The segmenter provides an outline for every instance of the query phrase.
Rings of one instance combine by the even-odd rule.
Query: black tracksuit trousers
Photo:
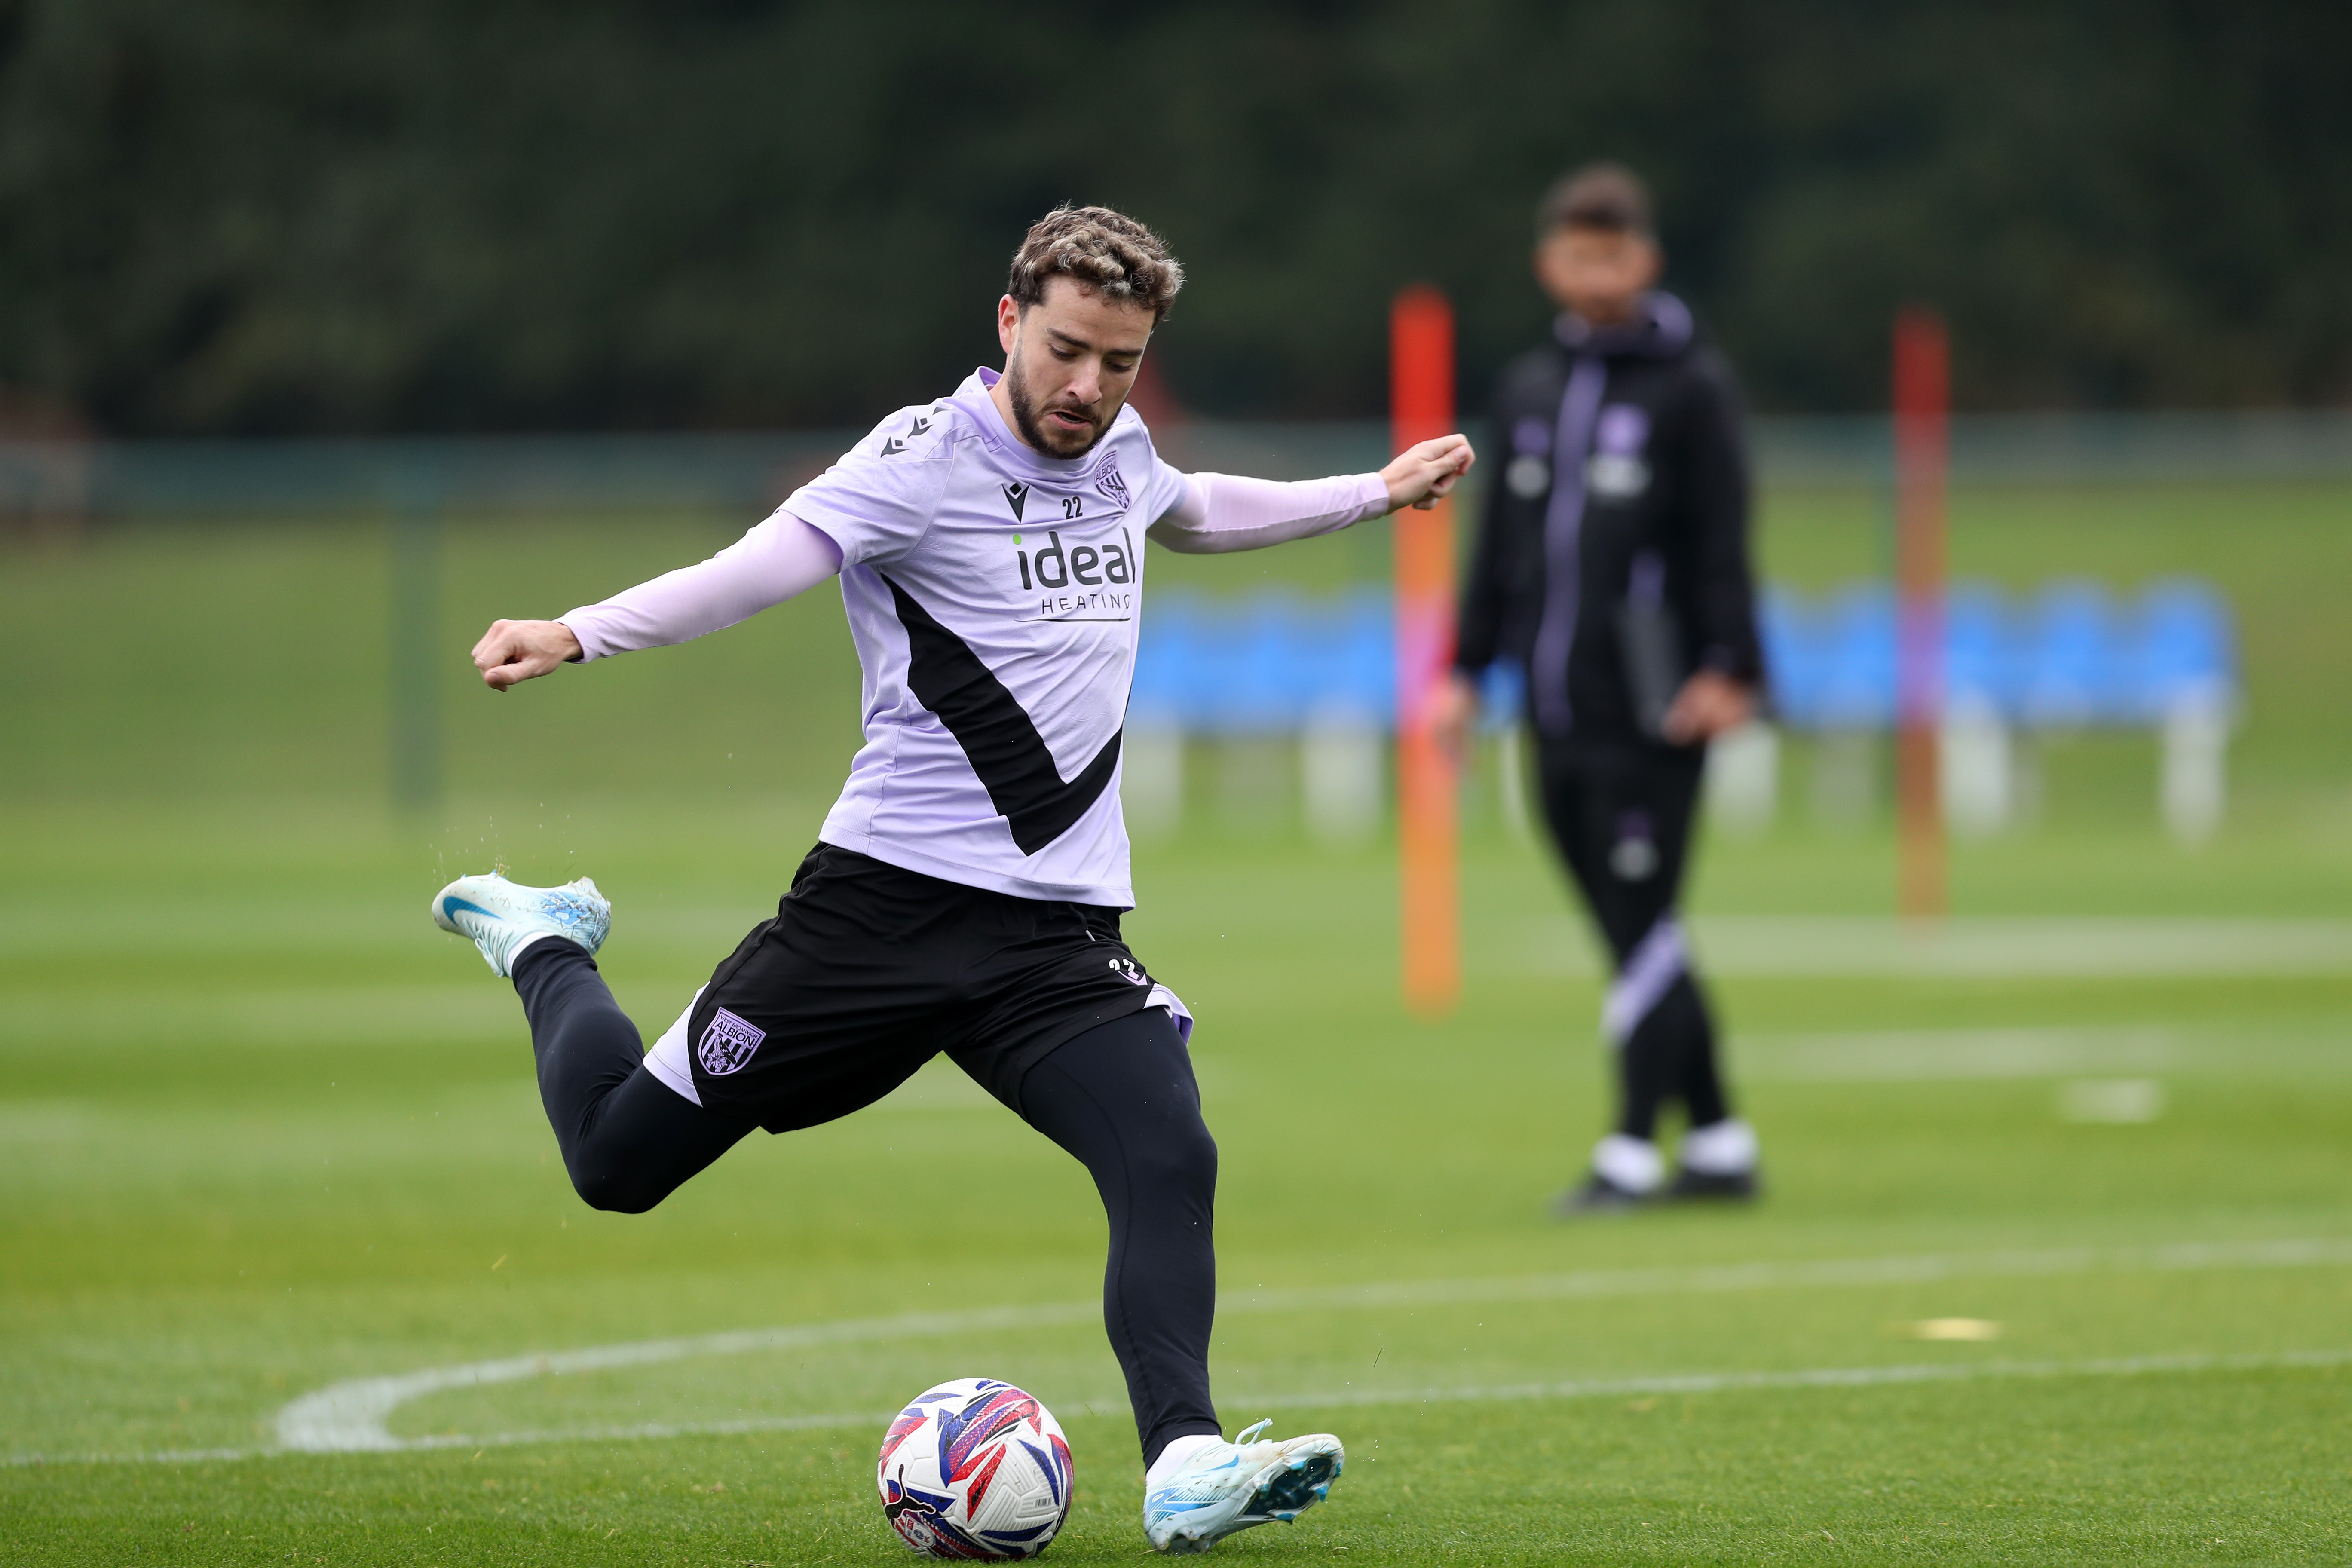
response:
[[[1548,826],[1612,955],[1615,970],[1604,1012],[1604,1032],[1615,1047],[1620,1086],[1619,1133],[1653,1141],[1661,1108],[1680,1101],[1693,1128],[1713,1124],[1731,1113],[1717,1067],[1714,1023],[1685,952],[1675,913],[1703,771],[1704,750],[1627,742],[1546,741],[1538,742],[1542,804]]]
[[[1028,1068],[1019,1086],[1019,1114],[1089,1169],[1109,1216],[1109,1254],[1105,1284],[1105,1326],[1129,1384],[1147,1466],[1174,1436],[1220,1432],[1210,1396],[1207,1361],[1215,1296],[1213,1220],[1218,1152],[1203,1123],[1189,1055],[1167,1012],[1148,1007],[1088,1029]],[[514,963],[514,984],[530,1020],[543,1104],[576,1190],[593,1207],[627,1213],[646,1211],[732,1146],[757,1125],[692,1103],[644,1068],[642,1040],[583,948],[554,937],[531,944]]]

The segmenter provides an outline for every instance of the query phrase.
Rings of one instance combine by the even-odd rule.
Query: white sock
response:
[[[1711,1175],[1744,1175],[1755,1170],[1759,1156],[1758,1140],[1751,1126],[1739,1119],[1730,1118],[1685,1131],[1679,1151],[1682,1166],[1696,1173]]]
[[[1664,1161],[1654,1142],[1612,1132],[1599,1142],[1592,1153],[1592,1169],[1615,1187],[1633,1194],[1645,1194],[1656,1189],[1663,1181]]]
[[[508,950],[507,960],[510,975],[516,963],[525,951],[538,942],[562,934],[559,932],[544,931],[524,934]]]
[[[1189,1435],[1171,1439],[1149,1468],[1146,1479],[1146,1491],[1159,1488],[1176,1473],[1189,1458],[1205,1447],[1220,1443],[1223,1439],[1217,1435]]]

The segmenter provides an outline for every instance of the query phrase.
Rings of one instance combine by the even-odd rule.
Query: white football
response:
[[[940,1558],[999,1560],[1032,1557],[1054,1539],[1069,1513],[1074,1479],[1072,1454],[1055,1418],[1042,1404],[1017,1387],[994,1379],[969,1378],[940,1384],[917,1395],[890,1425],[881,1443],[877,1481],[887,1519],[904,1543],[920,1554]]]

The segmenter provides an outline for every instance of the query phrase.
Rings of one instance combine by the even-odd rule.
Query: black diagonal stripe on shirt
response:
[[[1115,732],[1076,777],[1066,783],[1031,718],[1005,687],[961,637],[941,624],[885,574],[909,644],[908,685],[915,695],[954,735],[1024,855],[1034,855],[1066,832],[1096,802],[1108,783],[1120,753],[1121,732]]]

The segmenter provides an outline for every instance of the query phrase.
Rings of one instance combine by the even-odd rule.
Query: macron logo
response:
[[[1002,489],[1010,508],[1013,517],[1016,522],[1022,521],[1026,500],[1030,491],[1028,483],[1016,481],[1004,484]]]

